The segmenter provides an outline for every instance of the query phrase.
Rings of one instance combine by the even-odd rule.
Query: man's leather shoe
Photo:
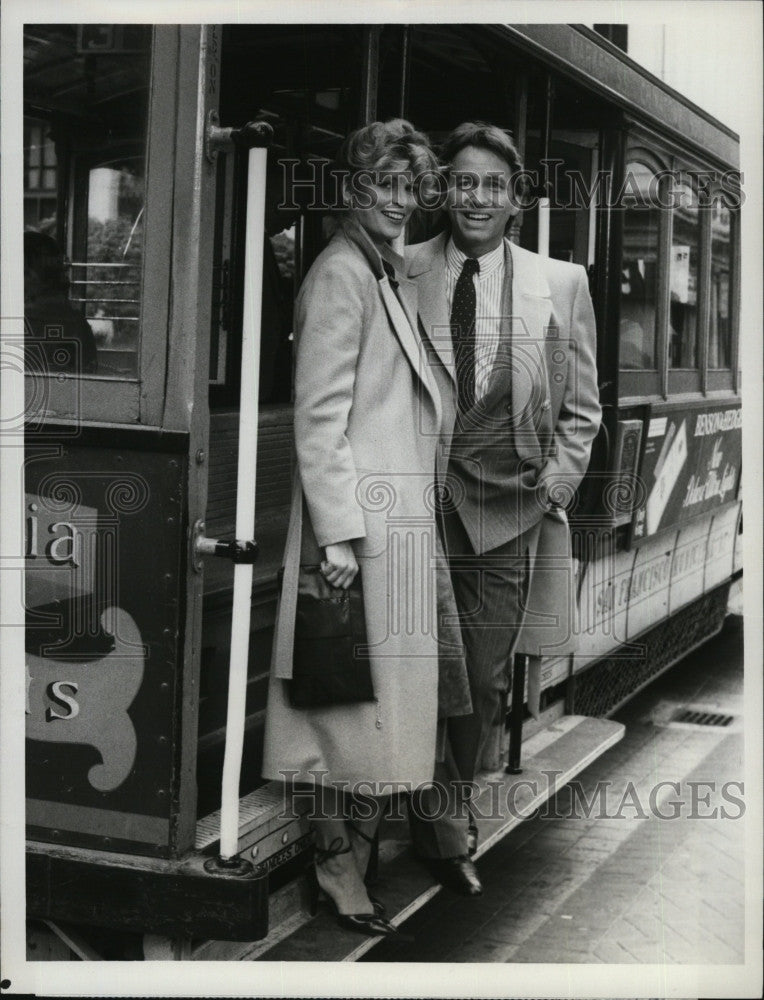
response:
[[[442,885],[466,896],[474,896],[482,894],[483,888],[475,864],[467,854],[454,857],[439,859],[435,858],[427,859],[427,865],[434,876]]]

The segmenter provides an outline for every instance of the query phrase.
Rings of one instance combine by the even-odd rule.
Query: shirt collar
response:
[[[480,268],[478,277],[481,281],[502,266],[504,262],[504,241],[497,248],[477,258]],[[461,273],[462,267],[467,255],[457,248],[451,237],[447,242],[445,254],[448,267],[457,276]]]

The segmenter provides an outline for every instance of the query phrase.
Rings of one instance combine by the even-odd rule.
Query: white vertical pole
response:
[[[596,240],[596,227],[598,194],[597,197],[592,197],[589,208],[589,222],[587,256],[587,268],[592,266],[595,262]],[[599,166],[599,150],[595,147],[592,151],[592,166],[591,177],[592,191],[599,193],[599,187],[597,184],[597,177]]]
[[[538,211],[538,244],[537,249],[540,256],[549,257],[550,214],[550,199],[546,197],[539,198]]]
[[[253,148],[249,150],[245,251],[245,272],[243,316],[236,519],[235,538],[242,540],[254,539],[256,475],[263,256],[265,221],[266,148]],[[229,860],[238,852],[239,788],[244,733],[253,568],[251,564],[235,564],[232,621],[225,752],[223,770],[220,824],[220,856]]]

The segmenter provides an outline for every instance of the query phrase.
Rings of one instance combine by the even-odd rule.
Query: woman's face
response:
[[[351,214],[376,243],[390,242],[400,236],[416,205],[412,187],[413,177],[408,163],[400,161],[381,164],[372,170],[359,172],[347,181],[345,187],[345,197]]]

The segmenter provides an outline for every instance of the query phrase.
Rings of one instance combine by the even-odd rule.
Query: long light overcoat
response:
[[[360,782],[369,794],[390,792],[379,784],[389,782],[412,787],[433,780],[438,716],[437,540],[433,478],[444,418],[437,381],[417,333],[416,286],[403,275],[396,295],[375,246],[357,223],[346,220],[309,271],[296,302],[295,436],[299,479],[295,492],[280,608],[276,627],[266,723],[263,773],[266,778]],[[298,711],[289,705],[285,681],[291,674],[294,580],[298,564],[319,563],[323,546],[351,539],[360,566],[376,702]],[[450,714],[464,714],[471,709],[465,672],[450,706]],[[297,532],[301,486],[304,496],[302,531]]]
[[[585,271],[581,266],[542,257],[504,240],[506,273],[500,344],[482,407],[480,435],[454,437],[454,448],[469,456],[471,446],[477,475],[462,477],[461,515],[476,553],[488,552],[541,518],[541,526],[533,566],[525,621],[516,650],[535,657],[568,653],[576,648],[573,612],[576,598],[569,530],[565,511],[561,506],[541,505],[537,485],[543,482],[559,498],[569,501],[587,470],[591,446],[601,419],[596,370],[596,325]],[[426,243],[407,248],[407,273],[417,284],[419,310],[424,327],[451,378],[451,394],[456,395],[456,385],[446,292],[445,253],[447,234],[441,234]],[[516,456],[520,461],[523,482],[518,482]]]

